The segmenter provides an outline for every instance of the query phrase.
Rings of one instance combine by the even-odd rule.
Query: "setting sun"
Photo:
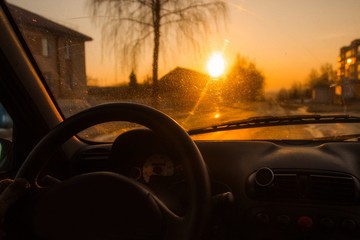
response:
[[[223,54],[219,52],[216,52],[211,55],[207,65],[207,70],[210,76],[214,78],[217,78],[223,74],[225,70],[225,67],[226,63]]]

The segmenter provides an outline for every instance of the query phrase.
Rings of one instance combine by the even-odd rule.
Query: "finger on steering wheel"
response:
[[[10,179],[4,179],[0,181],[0,194],[12,183],[13,183],[14,180]]]
[[[4,219],[3,218],[8,208],[22,196],[29,189],[30,185],[27,180],[23,179],[19,179],[13,180],[9,179],[5,179],[5,180],[0,181],[0,192],[1,190],[0,199],[0,219]]]

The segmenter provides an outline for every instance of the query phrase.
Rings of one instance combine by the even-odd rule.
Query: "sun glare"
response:
[[[217,78],[221,76],[224,72],[226,63],[223,54],[219,52],[216,52],[211,55],[207,65],[207,70],[209,74],[212,78]]]

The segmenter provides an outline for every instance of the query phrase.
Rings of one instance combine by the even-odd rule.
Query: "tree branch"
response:
[[[151,27],[152,27],[154,26],[150,23],[146,22],[131,18],[116,18],[117,20],[122,21],[128,21],[139,24]]]
[[[193,4],[186,7],[180,9],[176,9],[172,11],[167,9],[165,10],[169,12],[162,15],[162,17],[166,17],[170,15],[178,15],[191,9],[201,8],[205,8],[210,6],[213,5],[217,5],[220,3],[218,2],[211,2],[209,3]]]
[[[112,18],[112,20],[127,21],[135,23],[142,25],[149,26],[147,27],[152,27],[154,26],[150,23],[146,22],[131,18],[120,18],[113,16],[115,17],[109,16],[105,16],[106,15],[102,16],[87,16],[71,18],[69,19],[84,19],[92,17],[99,18]]]
[[[184,19],[174,19],[176,20],[171,20],[161,23],[160,26],[164,26],[175,23],[179,23],[184,21]]]
[[[132,42],[132,43],[136,43],[136,44],[140,42],[145,40],[146,38],[150,37],[150,35],[154,33],[154,31],[150,31],[144,35],[143,36],[138,38],[133,41]]]

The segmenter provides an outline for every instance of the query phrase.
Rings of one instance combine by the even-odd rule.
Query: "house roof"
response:
[[[13,17],[18,25],[23,26],[29,27],[36,28],[49,31],[55,34],[63,34],[86,41],[91,41],[92,38],[79,32],[59,24],[54,22],[39,15],[21,8],[17,6],[11,4],[7,4],[8,7]]]
[[[190,89],[198,90],[204,88],[209,79],[209,76],[205,74],[192,70],[184,68],[178,67],[177,67],[162,77],[159,81],[159,86],[161,89],[168,90],[192,90]]]

